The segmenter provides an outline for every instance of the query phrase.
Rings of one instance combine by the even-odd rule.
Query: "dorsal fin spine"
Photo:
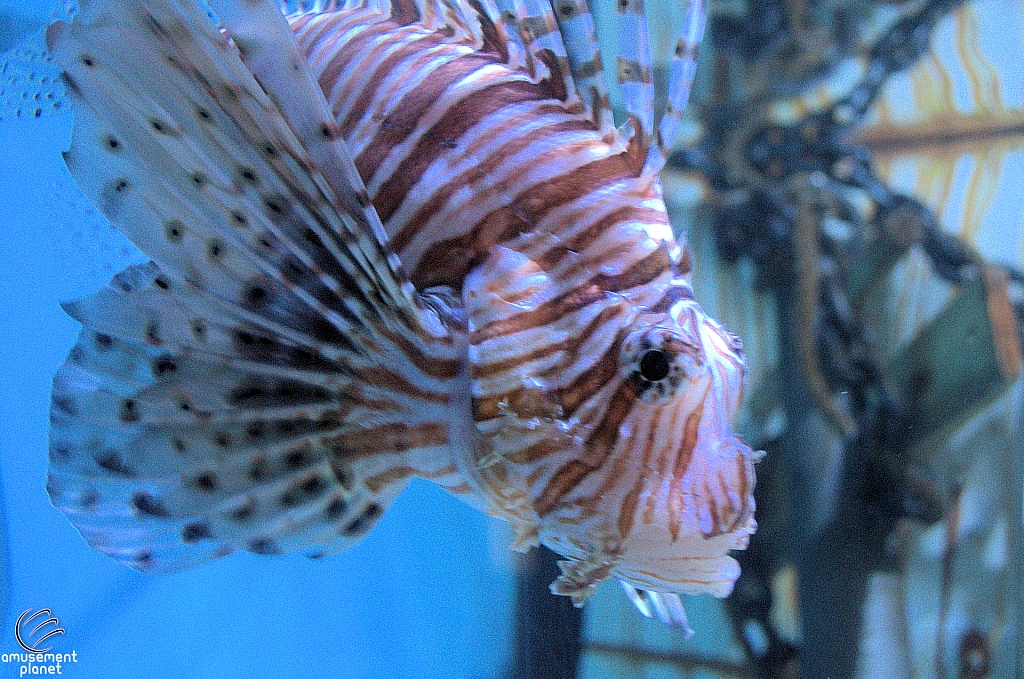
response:
[[[653,73],[651,53],[648,41],[648,28],[644,0],[618,0],[616,4],[617,12],[618,36],[617,76],[621,89],[624,106],[628,115],[636,119],[645,138],[650,139],[654,128],[653,91]]]
[[[666,110],[659,123],[655,146],[648,161],[647,171],[653,174],[659,172],[664,165],[675,141],[681,119],[691,93],[697,66],[697,54],[705,28],[707,11],[706,0],[688,0],[684,22],[676,41],[670,67]]]
[[[609,93],[604,70],[600,48],[592,15],[586,0],[552,0],[552,4],[566,50],[570,70],[586,110],[586,114],[595,121],[602,133],[607,133],[614,129],[614,122],[609,102]]]

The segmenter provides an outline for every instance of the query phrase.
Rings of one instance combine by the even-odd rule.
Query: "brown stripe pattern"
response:
[[[78,108],[69,168],[102,208],[156,262],[124,271],[104,292],[67,308],[86,328],[54,381],[49,494],[95,547],[143,570],[171,570],[240,549],[263,555],[302,550],[319,557],[362,538],[411,476],[424,477],[514,524],[517,547],[543,542],[571,559],[554,590],[580,601],[595,583],[612,575],[653,590],[722,592],[736,577],[727,550],[742,546],[753,529],[753,456],[728,428],[742,394],[744,365],[739,347],[693,300],[686,247],[674,240],[651,158],[651,110],[632,109],[631,127],[622,136],[608,124],[607,103],[585,105],[569,77],[572,62],[545,3],[519,3],[497,23],[491,3],[400,0],[292,17],[293,43],[266,3],[218,3],[223,32],[192,2],[97,0],[94,11],[80,14],[57,49]],[[632,58],[625,85],[649,84],[644,64]],[[381,243],[377,216],[390,242]]]
[[[688,280],[690,254],[673,238],[658,184],[643,174],[649,142],[637,124],[629,141],[603,136],[561,78],[555,59],[548,79],[533,75],[533,65],[515,63],[494,34],[478,45],[456,27],[433,28],[360,10],[299,17],[291,24],[325,94],[394,249],[419,289],[445,284],[462,292],[467,314],[473,419],[483,444],[461,467],[467,481],[447,486],[460,495],[474,490],[486,497],[491,510],[513,521],[521,543],[537,535],[567,556],[585,560],[610,549],[623,564],[645,565],[650,552],[631,552],[624,544],[641,535],[670,554],[703,552],[695,540],[722,539],[710,549],[717,556],[751,530],[753,475],[747,447],[730,444],[729,421],[738,407],[744,369],[738,345],[694,303]],[[678,330],[706,355],[679,396],[667,404],[650,403],[641,378],[623,368],[626,338],[653,326]],[[376,479],[405,478],[407,467],[400,471]],[[687,578],[663,573],[666,580],[678,584]]]

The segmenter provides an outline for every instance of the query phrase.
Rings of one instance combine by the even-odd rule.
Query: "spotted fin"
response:
[[[213,4],[227,26],[223,33],[194,1],[88,1],[72,25],[55,24],[48,33],[75,106],[75,126],[66,164],[85,193],[153,262],[126,270],[94,297],[65,306],[86,327],[54,380],[48,491],[90,544],[121,561],[146,570],[174,570],[237,550],[265,554],[301,550],[314,557],[343,548],[367,532],[411,475],[440,480],[455,475],[443,422],[449,382],[458,367],[444,323],[416,295],[384,239],[383,231],[345,147],[326,116],[326,104],[301,62],[291,33],[271,2]]]
[[[10,19],[15,37],[4,31],[0,34],[0,122],[18,119],[39,118],[62,113],[66,105],[64,89],[60,81],[59,72],[46,50],[42,36],[42,28],[37,28],[34,24],[11,18],[0,12],[0,26]],[[15,45],[8,45],[4,38],[19,37]],[[28,35],[19,35],[14,31],[26,30]]]

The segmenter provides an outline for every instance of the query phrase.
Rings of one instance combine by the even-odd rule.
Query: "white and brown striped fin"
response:
[[[593,120],[603,135],[614,129],[608,85],[605,76],[600,47],[593,18],[586,0],[551,0],[565,46],[569,65],[577,90],[586,110],[587,116]]]
[[[683,24],[677,38],[670,66],[666,108],[659,124],[654,146],[649,157],[646,170],[651,173],[658,173],[662,169],[673,146],[682,116],[690,96],[697,68],[697,53],[701,43],[705,27],[707,11],[706,0],[687,0],[687,8]]]
[[[624,108],[629,116],[634,119],[645,141],[652,138],[654,127],[654,93],[652,60],[648,37],[648,28],[644,0],[618,0],[616,4],[618,33],[617,78],[621,90]],[[620,129],[626,138],[632,137],[633,127],[627,124]]]
[[[553,8],[547,0],[496,0],[496,4],[505,20],[506,26],[513,26],[525,51],[527,60],[527,68],[533,71],[535,77],[550,78],[564,90],[561,99],[576,99],[577,90],[571,74],[569,61]]]
[[[145,3],[92,0],[71,25],[56,24],[49,35],[76,107],[72,146],[65,159],[72,174],[91,200],[154,262],[127,270],[93,298],[70,304],[66,310],[86,326],[54,381],[48,491],[92,545],[125,563],[147,570],[174,570],[239,549],[264,554],[302,549],[313,556],[342,548],[365,534],[411,475],[456,485],[444,421],[451,381],[459,368],[446,329],[435,313],[420,305],[391,251],[342,140],[336,134],[320,92],[300,63],[293,36],[270,0],[244,6],[217,2],[235,40],[228,40],[198,3],[158,0]]]

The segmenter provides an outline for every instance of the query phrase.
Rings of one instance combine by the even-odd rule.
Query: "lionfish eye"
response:
[[[663,405],[672,401],[685,390],[687,385],[703,371],[703,357],[700,347],[683,335],[668,328],[655,326],[640,329],[628,336],[622,346],[620,373],[623,378],[632,380],[639,391],[640,399],[651,404]]]
[[[639,367],[640,375],[645,379],[651,382],[656,382],[661,380],[669,375],[671,365],[669,356],[663,350],[648,350],[641,358]]]

